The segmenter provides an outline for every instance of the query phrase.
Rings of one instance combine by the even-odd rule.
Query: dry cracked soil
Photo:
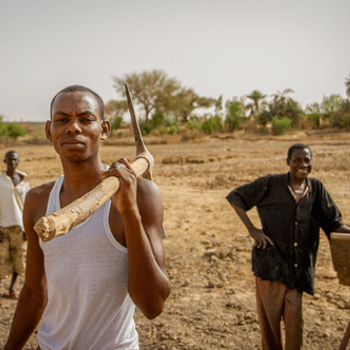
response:
[[[150,139],[148,148],[155,158],[154,179],[161,191],[165,210],[164,224],[167,236],[164,242],[166,253],[167,269],[172,285],[172,291],[162,314],[154,320],[147,320],[137,309],[135,317],[142,350],[152,350],[261,349],[255,301],[254,277],[251,271],[251,254],[252,240],[225,198],[230,189],[266,174],[289,171],[285,161],[288,146],[297,141],[307,142],[313,151],[314,161],[312,176],[319,178],[324,184],[341,210],[345,223],[350,225],[349,187],[350,173],[350,135],[345,134],[307,136],[303,134],[280,138],[239,138],[230,136],[210,137],[190,142],[152,144]],[[305,350],[337,349],[350,319],[350,302],[349,287],[339,283],[332,261],[329,243],[322,231],[316,271],[315,296],[305,294],[303,303]],[[50,145],[14,147],[20,155],[20,163],[18,168],[29,175],[32,187],[57,178],[62,172],[59,159]],[[10,280],[6,279],[0,282],[0,350],[5,345],[16,304],[5,292]],[[102,146],[101,153],[102,161],[108,164],[122,156],[132,161],[135,153],[133,146],[117,146],[110,144]],[[37,349],[36,334],[33,334],[24,349]],[[259,226],[259,221],[255,208],[249,213],[252,220]],[[0,150],[2,156],[10,149],[6,147]],[[19,277],[18,287],[23,284],[23,277]]]

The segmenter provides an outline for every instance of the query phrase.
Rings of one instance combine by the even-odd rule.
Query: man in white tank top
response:
[[[138,338],[133,318],[135,304],[146,317],[152,319],[161,313],[171,288],[165,269],[165,261],[162,237],[163,205],[157,185],[147,180],[137,178],[126,159],[122,158],[108,169],[101,163],[99,153],[100,142],[110,135],[110,122],[104,119],[103,100],[88,88],[76,85],[61,90],[53,99],[51,105],[51,120],[46,123],[46,133],[60,157],[64,173],[58,180],[35,188],[28,193],[24,209],[24,225],[28,241],[26,278],[18,303],[10,333],[5,349],[22,349],[42,318],[38,333],[38,342],[41,350],[84,350],[139,349]],[[38,219],[72,202],[92,189],[104,178],[115,175],[120,179],[121,185],[117,193],[88,219],[65,235],[44,243],[40,241],[33,228]]]

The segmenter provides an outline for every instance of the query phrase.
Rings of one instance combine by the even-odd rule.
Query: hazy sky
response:
[[[193,88],[199,95],[216,98],[222,94],[225,101],[235,96],[247,95],[255,89],[269,95],[290,87],[296,92],[292,95],[304,108],[306,104],[322,100],[324,95],[339,94],[345,97],[345,78],[350,75],[350,0],[342,0],[143,0],[0,0],[0,113],[10,121],[45,121],[49,115],[49,105],[53,95],[61,89],[72,84],[86,85],[101,95],[105,102],[120,97],[114,92],[112,77],[145,70],[162,69],[171,77],[175,77],[185,86]]]

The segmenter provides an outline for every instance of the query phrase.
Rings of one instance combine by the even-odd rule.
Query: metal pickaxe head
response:
[[[125,84],[126,94],[130,114],[132,123],[134,136],[136,149],[136,155],[135,160],[139,158],[146,158],[149,162],[149,169],[141,176],[153,181],[152,176],[152,171],[154,164],[154,158],[147,149],[144,143],[140,129],[139,124],[136,117],[132,100],[130,92],[127,84]]]
[[[137,121],[130,92],[127,84],[125,84],[126,93],[133,129],[135,141],[136,149],[136,155],[135,160],[139,158],[146,158],[149,162],[149,167],[146,172],[142,173],[142,177],[153,181],[152,171],[154,164],[154,158],[150,153],[145,146],[140,129],[139,125]],[[162,228],[162,238],[166,237],[164,226]]]

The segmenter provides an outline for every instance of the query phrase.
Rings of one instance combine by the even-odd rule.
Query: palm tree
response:
[[[288,88],[281,93],[280,91],[277,91],[277,94],[273,94],[270,96],[274,98],[274,102],[277,107],[281,109],[285,109],[288,104],[292,99],[291,98],[286,96],[286,95],[290,93],[294,93],[294,91],[292,89]]]
[[[346,92],[348,97],[350,98],[350,75],[349,77],[345,79]]]
[[[285,117],[289,118],[293,121],[293,125],[296,125],[302,116],[302,110],[298,103],[290,97],[286,96],[287,94],[295,92],[293,90],[288,88],[281,92],[277,91],[277,93],[271,95],[272,101],[268,104],[267,108],[262,111],[259,117],[260,122],[264,127],[269,122],[276,116],[280,118]]]
[[[260,91],[256,90],[254,90],[251,94],[246,96],[248,98],[252,100],[253,102],[245,106],[245,107],[249,112],[250,110],[250,117],[252,121],[254,121],[258,115],[261,109],[260,107],[264,106],[266,105],[266,101],[264,101],[267,95],[263,95]]]

